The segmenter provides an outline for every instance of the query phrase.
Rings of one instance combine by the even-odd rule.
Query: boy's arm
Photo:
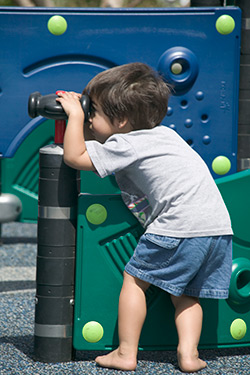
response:
[[[79,99],[81,95],[76,93],[70,92],[60,92],[57,99],[63,107],[68,117],[68,121],[64,138],[64,160],[66,164],[73,168],[83,170],[91,171],[95,171],[95,168],[89,156],[86,148],[85,141],[83,126],[84,122],[84,113],[81,107]]]

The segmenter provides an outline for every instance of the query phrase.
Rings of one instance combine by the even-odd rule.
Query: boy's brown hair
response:
[[[147,65],[143,63],[132,63],[124,65],[118,66],[107,70],[100,73],[92,79],[84,89],[83,94],[88,94],[92,100],[97,102],[101,107],[105,115],[109,118],[112,123],[116,118],[120,121],[127,119],[134,130],[139,129],[152,128],[160,124],[167,112],[168,100],[170,93],[170,88],[157,73]]]

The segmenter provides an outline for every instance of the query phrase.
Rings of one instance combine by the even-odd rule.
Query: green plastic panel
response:
[[[229,176],[220,178],[216,181],[224,200],[230,214],[234,231],[234,242],[246,242],[250,248],[250,227],[249,223],[250,215],[250,170],[246,170]]]
[[[41,124],[26,138],[18,149],[13,158],[2,160],[2,169],[1,173],[2,185],[2,193],[10,193],[19,197],[22,202],[22,212],[19,218],[20,221],[25,222],[37,222],[38,204],[38,191],[39,169],[39,149],[45,145],[53,143],[54,135],[54,121],[48,120]]]
[[[218,180],[217,183],[229,212],[231,219],[234,232],[233,241],[233,268],[230,286],[230,297],[229,302],[232,308],[232,309],[245,316],[248,322],[248,334],[250,334],[250,224],[250,169],[230,176],[224,177]]]
[[[117,326],[117,316],[119,295],[122,284],[122,274],[126,263],[132,254],[142,230],[137,221],[125,206],[119,194],[113,195],[87,195],[83,194],[79,196],[78,214],[77,243],[75,313],[73,345],[78,350],[110,350],[118,345]],[[241,279],[234,280],[236,289],[243,290],[247,298],[241,303],[230,300],[209,300],[203,299],[201,302],[204,312],[203,328],[200,343],[200,348],[250,346],[250,273],[244,271]],[[177,341],[177,335],[174,323],[174,310],[168,294],[155,287],[151,287],[146,293],[148,312],[141,336],[139,346],[143,350],[169,350],[176,349]],[[218,180],[219,189],[229,198],[230,211],[233,216],[233,223],[237,222],[235,233],[238,229],[243,230],[237,220],[245,221],[247,211],[250,212],[250,203],[248,198],[242,195],[242,184],[244,188],[244,194],[250,191],[250,171]],[[88,321],[97,321],[103,326],[104,332],[103,338],[96,343],[89,343],[82,337],[82,328]],[[89,207],[96,204],[104,206],[107,211],[107,219],[99,225],[92,224],[87,220],[86,213]],[[238,318],[243,319],[247,325],[248,329],[246,334],[241,340],[235,340],[230,333],[231,323]],[[250,259],[250,246],[240,247],[234,244],[234,258],[243,257],[246,261]],[[244,207],[238,206],[238,208],[245,209],[243,215],[237,207],[237,202],[239,194],[246,203]],[[235,180],[239,182],[235,184],[231,187]],[[98,209],[95,214],[98,216]],[[244,232],[240,231],[240,235]]]
[[[83,339],[81,331],[85,323],[91,320],[98,321],[103,327],[105,332],[104,337],[99,343],[98,347],[103,349],[117,345],[117,316],[118,300],[123,277],[123,272],[124,266],[130,257],[137,242],[143,231],[138,222],[125,206],[122,201],[120,195],[87,195],[83,194],[79,196],[78,211],[77,244],[76,274],[75,305],[74,346],[78,350],[90,349],[94,349],[96,344],[89,343]],[[87,219],[86,212],[89,207],[97,204],[103,206],[107,211],[107,218],[102,224],[98,225],[91,224]]]
[[[79,190],[83,193],[98,194],[119,194],[120,190],[116,182],[115,177],[114,175],[108,176],[104,178],[101,178],[96,174],[92,172],[85,171],[81,171],[81,190]]]

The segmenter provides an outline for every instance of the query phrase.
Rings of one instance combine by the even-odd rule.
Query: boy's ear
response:
[[[118,125],[119,129],[120,129],[124,128],[127,124],[128,123],[128,119],[126,118],[122,120],[119,120]]]

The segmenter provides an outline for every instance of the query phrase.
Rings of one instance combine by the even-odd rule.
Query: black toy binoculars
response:
[[[43,96],[38,92],[35,92],[30,95],[28,105],[28,111],[30,118],[34,118],[40,115],[44,117],[49,119],[62,120],[69,118],[68,117],[60,103],[56,99],[58,98],[57,94],[51,94]],[[86,95],[81,95],[80,102],[85,115],[85,123],[89,120],[91,112],[91,103],[90,98]]]

